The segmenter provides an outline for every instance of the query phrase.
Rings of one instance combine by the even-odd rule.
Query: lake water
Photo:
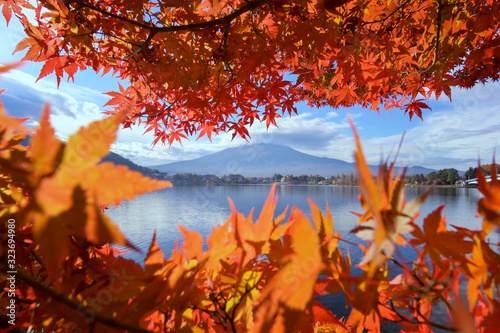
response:
[[[168,257],[175,245],[176,238],[181,244],[182,238],[176,224],[181,224],[189,229],[198,231],[205,239],[212,232],[212,227],[224,223],[231,214],[228,197],[232,199],[237,210],[247,216],[254,207],[254,221],[257,217],[271,189],[271,185],[238,185],[236,186],[179,186],[143,195],[131,201],[123,202],[121,206],[109,208],[108,214],[132,243],[143,251],[142,253],[132,252],[124,256],[142,261],[148,249],[155,231],[157,235],[157,240],[164,253]],[[278,201],[275,216],[281,214],[288,205],[288,217],[294,205],[310,216],[310,209],[307,198],[311,198],[322,211],[326,212],[326,201],[329,204],[334,223],[334,227],[345,239],[355,243],[362,241],[354,235],[349,233],[355,226],[358,218],[350,212],[362,212],[358,197],[358,187],[332,186],[278,185]],[[417,223],[421,224],[424,217],[442,205],[446,205],[445,210],[448,228],[452,229],[451,224],[477,230],[481,225],[481,219],[475,217],[478,201],[481,197],[480,191],[473,188],[446,188],[434,187],[422,208]],[[349,311],[345,307],[345,299],[341,294],[323,296],[318,299],[339,317],[347,316]],[[344,254],[349,250],[354,265],[360,261],[362,253],[356,246],[340,241],[339,246]],[[426,192],[428,188],[406,187],[406,202]],[[445,316],[443,309],[433,313],[433,320],[441,322]],[[383,332],[395,332],[400,330],[397,324],[390,324],[383,328]],[[402,253],[407,260],[415,258],[410,248],[402,248]],[[359,269],[353,268],[353,274],[359,274]],[[494,233],[493,237],[498,238],[498,234]]]
[[[177,186],[163,190],[145,194],[133,200],[124,202],[120,206],[109,208],[108,214],[132,243],[145,252],[141,253],[131,253],[126,256],[136,259],[142,259],[149,246],[155,230],[158,242],[167,257],[174,247],[176,239],[183,240],[176,224],[181,224],[189,229],[198,231],[205,239],[211,232],[213,227],[226,221],[231,211],[227,198],[232,198],[237,210],[247,216],[254,207],[254,219],[256,219],[271,189],[271,185],[236,185],[234,186]],[[332,214],[335,229],[347,240],[359,243],[359,238],[348,232],[355,227],[358,218],[350,212],[362,212],[358,198],[359,191],[357,187],[335,186],[278,185],[278,202],[275,216],[281,214],[288,205],[288,216],[293,206],[297,207],[310,217],[309,197],[325,213],[327,201]],[[424,217],[441,205],[446,205],[445,211],[448,223],[473,229],[480,228],[481,219],[476,218],[477,201],[481,198],[480,192],[473,188],[446,188],[434,187],[423,206],[417,223],[422,223]],[[407,202],[429,190],[421,187],[406,187]],[[355,247],[344,244],[351,251],[356,251]],[[356,263],[356,253],[351,253]]]

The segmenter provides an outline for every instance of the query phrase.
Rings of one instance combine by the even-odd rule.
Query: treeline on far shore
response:
[[[343,173],[335,176],[325,177],[318,175],[299,175],[301,176],[275,174],[271,177],[248,177],[238,174],[232,174],[223,176],[209,175],[200,175],[189,173],[176,174],[168,178],[175,184],[249,184],[267,184],[276,183],[291,184],[314,185],[357,185],[357,178],[353,172],[349,173]]]
[[[348,173],[342,173],[326,177],[318,175],[304,175],[296,176],[287,174],[283,175],[276,173],[271,177],[246,177],[240,174],[232,174],[221,176],[217,176],[212,174],[204,175],[189,173],[176,174],[165,178],[170,180],[175,184],[215,185],[232,184],[269,184],[276,183],[306,185],[335,185],[354,186],[358,185],[358,180],[356,175],[352,172]],[[405,182],[409,185],[430,185],[434,186],[445,185],[454,185],[458,184],[463,180],[472,179],[477,177],[477,168],[470,167],[461,178],[459,174],[458,170],[454,168],[449,168],[431,172],[428,174],[417,174],[405,177]],[[482,165],[481,167],[486,175],[490,175],[492,164],[488,165]],[[496,165],[497,173],[500,173],[500,165]]]
[[[478,167],[470,167],[464,174],[461,178],[459,175],[459,172],[453,168],[446,169],[442,169],[438,171],[434,171],[426,175],[418,174],[406,177],[406,184],[429,185],[454,185],[464,180],[472,179],[477,178]],[[492,164],[486,164],[480,166],[486,176],[491,175]],[[495,169],[498,175],[500,172],[500,165],[495,164]]]

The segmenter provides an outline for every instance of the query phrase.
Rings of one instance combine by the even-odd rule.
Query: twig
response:
[[[405,321],[406,322],[417,325],[420,324],[424,324],[426,323],[421,321],[415,320],[410,320],[410,318],[406,318],[401,314],[398,312],[392,300],[389,301],[390,305],[390,306],[379,301],[378,302],[379,305],[384,307],[390,310],[400,318],[399,320],[392,320],[385,318],[384,319],[394,322],[398,322],[397,323]]]
[[[228,25],[235,19],[245,13],[265,4],[272,0],[259,0],[248,2],[243,6],[229,14],[219,18],[207,21],[196,23],[181,25],[162,26],[162,27],[141,23],[110,12],[93,5],[87,4],[80,0],[75,1],[80,5],[78,9],[83,8],[87,8],[98,12],[102,14],[122,21],[143,29],[151,31],[147,38],[131,56],[136,54],[146,47],[154,36],[159,33],[172,32],[191,31],[224,24]]]
[[[418,282],[421,287],[425,287],[426,285],[415,272],[414,270],[409,271],[411,270],[409,268],[402,264],[393,257],[390,257],[389,260],[391,261],[406,272],[410,273],[411,276]]]
[[[127,18],[107,11],[93,5],[85,3],[84,2],[80,0],[76,0],[75,3],[79,4],[81,6],[75,9],[78,10],[82,8],[86,8],[100,13],[110,17],[115,18],[121,21],[126,22],[135,26],[150,30],[156,28],[153,26],[147,25]]]
[[[363,26],[367,25],[372,24],[383,22],[383,23],[389,18],[401,9],[408,3],[412,0],[405,0],[401,5],[388,15],[384,18],[379,20],[368,22],[363,23]]]
[[[419,71],[411,72],[403,71],[402,74],[424,74],[430,71],[432,68],[437,62],[439,54],[440,37],[440,33],[442,21],[441,19],[442,17],[442,8],[444,7],[442,3],[442,0],[437,0],[438,4],[438,9],[436,23],[436,33],[434,47],[434,57],[432,63],[425,69]]]
[[[30,250],[29,252],[35,259],[40,265],[43,271],[47,272],[47,269],[44,263],[40,257],[38,256],[34,250]]]
[[[433,322],[424,316],[423,315],[420,310],[420,300],[418,300],[417,306],[415,309],[420,317],[428,324],[437,328],[454,332],[457,332],[458,330],[457,328],[453,327],[449,327]]]
[[[123,58],[126,59],[133,58],[134,56],[146,48],[151,41],[153,39],[157,32],[153,30],[152,30],[145,41],[131,54]]]
[[[73,309],[73,310],[81,312],[83,310],[91,311],[90,309],[81,303],[75,301],[69,298],[65,295],[59,293],[53,289],[36,280],[27,274],[22,271],[17,271],[16,277],[23,281],[29,285],[51,297],[53,299]],[[152,331],[118,321],[116,319],[107,317],[102,315],[96,312],[93,320],[107,326],[125,330],[132,332],[141,333],[154,333]],[[4,264],[2,264],[0,269],[5,270],[6,268]]]

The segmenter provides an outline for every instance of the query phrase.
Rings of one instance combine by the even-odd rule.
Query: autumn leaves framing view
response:
[[[493,154],[498,144],[500,79],[500,4],[493,0],[198,0],[194,1],[134,0],[0,0],[2,33],[0,56],[0,328],[10,332],[496,332],[500,323],[500,182]]]

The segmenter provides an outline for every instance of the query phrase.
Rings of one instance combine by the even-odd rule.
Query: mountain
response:
[[[155,177],[157,176],[158,172],[158,171],[153,168],[141,166],[136,164],[130,160],[125,158],[118,154],[111,152],[109,152],[103,159],[102,157],[101,163],[104,162],[111,162],[117,165],[125,165],[131,170],[139,172],[146,176]]]
[[[300,152],[286,146],[265,143],[248,144],[233,148],[228,148],[216,153],[195,159],[153,166],[150,167],[172,175],[179,173],[212,174],[219,176],[234,174],[240,174],[249,177],[269,177],[276,173],[283,175],[287,174],[296,176],[305,174],[309,175],[334,176],[338,174],[355,172],[354,164],[336,159],[314,156]],[[435,170],[420,167],[413,167],[415,172],[410,168],[407,174],[412,175],[416,173],[427,173]],[[378,166],[370,166],[372,172],[376,172]]]
[[[418,174],[428,175],[430,172],[437,171],[439,170],[433,169],[432,169],[420,166],[410,166],[412,167],[408,167],[408,169],[406,175],[410,176]],[[461,172],[460,170],[459,173]]]

